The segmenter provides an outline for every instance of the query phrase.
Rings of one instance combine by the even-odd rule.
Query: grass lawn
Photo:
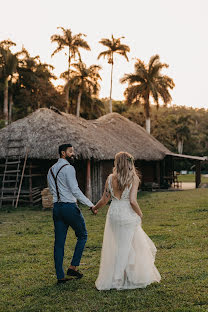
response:
[[[207,233],[208,203],[208,189],[196,189],[187,191],[152,193],[139,193],[139,202],[144,214],[142,227],[157,246],[156,265],[162,277],[161,282],[152,284],[143,289],[115,291],[97,291],[94,285],[98,272],[103,232],[107,208],[102,209],[97,216],[93,216],[85,207],[81,208],[85,217],[89,235],[80,270],[84,273],[83,279],[74,281],[61,285],[56,285],[56,280],[53,261],[53,225],[50,211],[17,209],[18,211],[8,211],[0,212],[0,239],[1,243],[0,266],[0,312],[50,312],[54,311],[87,312],[150,312],[154,311],[167,312],[183,312],[208,311],[208,303],[207,299],[208,289],[208,255],[207,251],[208,241]],[[65,269],[69,265],[75,243],[74,233],[69,229],[65,252]]]
[[[184,175],[178,175],[178,180],[184,182],[195,182],[195,174],[188,174]],[[208,183],[208,177],[203,177],[205,176],[201,175],[201,183]]]

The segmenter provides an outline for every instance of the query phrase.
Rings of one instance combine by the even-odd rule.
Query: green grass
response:
[[[157,247],[156,264],[162,278],[160,283],[154,283],[143,289],[115,291],[97,291],[94,285],[98,272],[105,217],[107,208],[102,209],[97,216],[92,216],[86,207],[81,208],[85,217],[89,235],[80,270],[84,273],[83,279],[73,281],[63,285],[56,285],[56,280],[53,262],[53,225],[50,211],[27,210],[23,209],[9,212],[5,211],[0,213],[0,239],[1,243],[0,266],[0,312],[50,312],[54,311],[87,312],[150,312],[154,311],[167,312],[185,312],[208,311],[207,293],[208,289],[208,260],[207,247],[208,189],[197,189],[188,191],[148,193],[147,192],[139,193],[139,202],[144,214],[142,227]],[[64,268],[69,265],[75,243],[75,235],[70,229],[66,242]]]
[[[178,175],[178,180],[182,182],[195,182],[195,174],[188,174],[184,175]],[[201,175],[201,183],[208,183],[208,177],[203,177],[205,176]]]

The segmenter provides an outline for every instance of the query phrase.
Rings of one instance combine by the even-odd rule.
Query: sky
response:
[[[106,0],[57,0],[26,0],[14,0],[6,1],[0,0],[1,15],[0,22],[0,41],[8,38],[17,43],[17,47],[13,51],[20,50],[23,44],[32,56],[40,55],[41,61],[51,64],[55,67],[54,73],[58,76],[67,69],[67,58],[63,51],[51,58],[51,55],[57,44],[51,43],[50,38],[52,34],[61,34],[59,27],[70,28],[74,34],[82,32],[87,35],[86,39],[91,48],[91,52],[81,50],[82,58],[87,65],[98,64],[102,66],[100,73],[102,78],[101,85],[100,98],[109,97],[111,66],[103,59],[97,60],[97,55],[106,48],[98,43],[103,38],[110,38],[112,34],[116,37],[124,36],[122,43],[129,45],[131,50],[128,55],[129,63],[120,54],[115,57],[112,98],[116,100],[124,99],[123,93],[127,85],[121,85],[119,81],[124,74],[133,72],[135,59],[138,58],[147,63],[152,55],[159,54],[162,63],[166,63],[170,66],[162,72],[174,79],[175,87],[171,92],[172,98],[172,104],[189,106],[208,109],[208,101],[207,96],[208,80],[207,76],[208,68],[208,0]],[[64,84],[59,78],[55,84]]]

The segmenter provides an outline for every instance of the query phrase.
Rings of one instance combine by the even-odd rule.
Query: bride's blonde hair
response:
[[[132,155],[126,152],[120,152],[115,155],[115,156],[113,172],[117,179],[118,189],[120,190],[124,190],[124,188],[132,183],[135,175],[139,176],[138,175],[138,174],[134,164],[134,159]]]

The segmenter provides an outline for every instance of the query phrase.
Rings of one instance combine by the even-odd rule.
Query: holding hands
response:
[[[91,210],[91,211],[95,216],[97,214],[98,210],[96,207],[97,206],[93,206],[88,209]]]
[[[96,205],[89,208],[90,211],[91,209],[91,211],[95,216],[98,212],[98,209],[101,208],[107,204],[111,197],[111,196],[108,186],[108,178],[106,181],[105,188],[103,194],[101,198],[97,203]]]

